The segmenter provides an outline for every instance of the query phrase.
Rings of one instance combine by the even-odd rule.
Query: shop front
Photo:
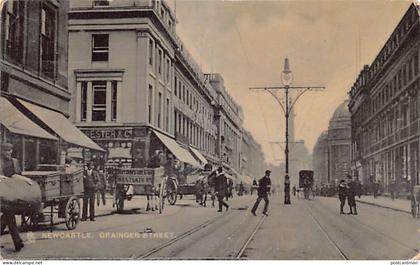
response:
[[[13,151],[12,156],[18,159],[22,170],[34,170],[38,164],[56,164],[58,157],[58,138],[48,132],[39,126],[21,112],[5,97],[0,97],[0,142],[9,142],[13,144]]]
[[[0,122],[2,125],[2,141],[6,141],[11,142],[14,146],[14,151],[12,156],[19,159],[22,169],[26,171],[36,170],[41,165],[64,165],[68,156],[68,149],[75,147],[80,147],[84,152],[100,153],[104,150],[75,127],[64,115],[60,113],[23,100],[12,97],[0,97]],[[83,158],[81,162],[85,162]]]
[[[182,164],[182,167],[191,167],[198,168],[202,167],[198,161],[193,156],[190,151],[178,144],[172,137],[157,129],[147,126],[111,126],[103,127],[79,126],[80,130],[91,139],[106,150],[102,159],[106,167],[113,167],[117,166],[130,167],[147,167],[157,150],[161,151],[165,154],[172,154],[174,158]]]

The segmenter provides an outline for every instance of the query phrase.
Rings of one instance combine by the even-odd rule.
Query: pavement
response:
[[[411,201],[410,201],[406,199],[396,199],[392,200],[390,197],[382,196],[377,196],[377,199],[372,196],[361,196],[361,198],[356,197],[356,201],[362,203],[371,205],[384,208],[390,209],[411,214]]]

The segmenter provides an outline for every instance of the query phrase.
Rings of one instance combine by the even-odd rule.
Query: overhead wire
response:
[[[234,22],[234,27],[237,34],[238,34],[240,45],[242,52],[243,56],[244,56],[249,70],[252,66],[252,68],[255,68],[255,66],[253,63],[251,67],[251,64],[249,58],[244,45],[243,42],[241,34],[237,26],[236,19]],[[271,138],[269,132],[267,120],[264,114],[264,113],[260,100],[260,95],[258,92],[257,100],[263,116],[264,125],[266,130],[267,138],[268,136],[268,142]],[[273,145],[269,144],[271,153],[273,160],[277,159],[276,158],[275,153],[273,147]]]

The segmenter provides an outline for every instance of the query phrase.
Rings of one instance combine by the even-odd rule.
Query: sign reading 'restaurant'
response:
[[[82,129],[83,133],[84,133],[89,137],[92,139],[129,139],[133,137],[132,129],[119,129],[103,128],[97,129]]]

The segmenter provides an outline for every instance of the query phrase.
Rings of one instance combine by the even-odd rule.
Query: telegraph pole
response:
[[[288,179],[289,177],[289,117],[292,110],[294,106],[298,100],[305,92],[309,91],[318,90],[322,90],[326,87],[316,86],[290,86],[293,80],[293,76],[290,67],[288,58],[285,58],[284,67],[282,74],[282,82],[284,86],[276,87],[252,87],[248,89],[253,90],[263,90],[269,92],[279,104],[282,109],[285,116],[286,125],[285,132],[285,143],[286,141],[285,150],[285,178]],[[282,103],[281,100],[273,91],[277,90],[284,90],[284,96],[285,104]],[[298,94],[295,98],[291,98],[289,94],[289,90],[297,90]],[[290,198],[290,193],[285,196],[285,205],[287,201],[286,197]]]

